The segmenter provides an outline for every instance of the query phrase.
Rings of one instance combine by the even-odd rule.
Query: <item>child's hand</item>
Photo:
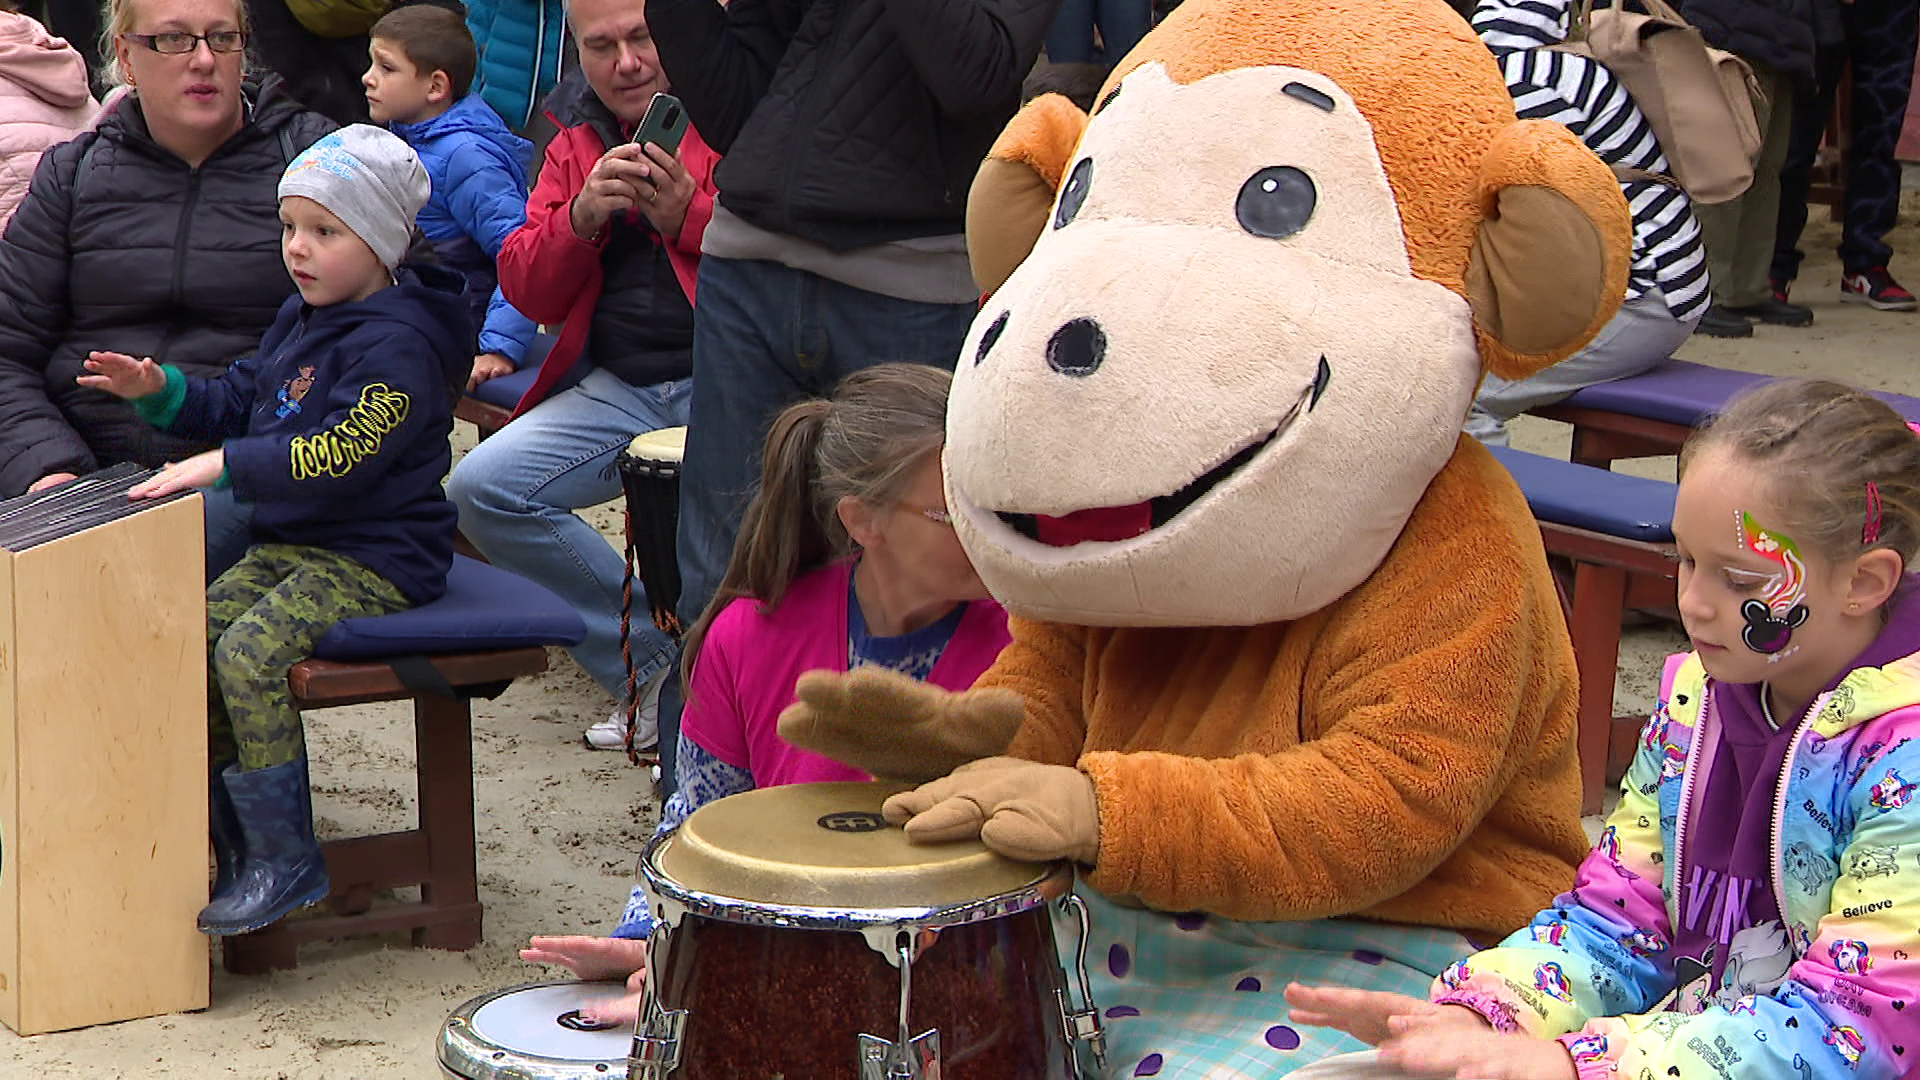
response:
[[[79,385],[108,392],[124,399],[139,398],[163,391],[166,385],[166,377],[160,365],[150,358],[136,359],[123,353],[100,351],[90,352],[82,367],[91,374],[78,376],[76,380]]]
[[[1470,1009],[1455,1005],[1438,1005],[1422,999],[1389,992],[1337,987],[1313,987],[1292,983],[1285,988],[1285,998],[1290,1007],[1292,1020],[1297,1024],[1325,1027],[1342,1031],[1370,1045],[1380,1045],[1397,1034],[1425,1025],[1457,1025],[1473,1030],[1491,1030],[1485,1019]]]
[[[502,354],[492,352],[477,355],[474,359],[473,366],[466,388],[469,393],[484,382],[513,373],[515,368],[512,362]]]
[[[520,951],[520,958],[528,962],[565,967],[578,978],[586,980],[625,979],[634,974],[644,974],[646,944],[645,940],[579,935],[539,936],[531,937],[528,947]]]
[[[225,471],[224,449],[215,449],[166,466],[154,476],[133,487],[128,494],[131,499],[158,498],[184,490],[211,487]]]
[[[1453,1023],[1414,1024],[1380,1045],[1380,1060],[1414,1076],[1471,1077],[1480,1080],[1577,1080],[1577,1069],[1567,1049],[1557,1041],[1516,1034],[1501,1034],[1485,1026],[1477,1029]]]

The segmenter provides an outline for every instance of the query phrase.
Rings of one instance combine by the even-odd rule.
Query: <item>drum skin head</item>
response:
[[[646,461],[679,463],[683,460],[687,429],[685,425],[646,432],[634,437],[628,446],[627,455],[635,459]]]
[[[1045,878],[1051,867],[1014,861],[993,853],[977,840],[937,844],[910,844],[902,827],[886,824],[879,811],[884,799],[911,786],[876,782],[801,784],[759,789],[717,800],[698,808],[656,854],[656,870],[680,885],[704,893],[775,906],[857,909],[928,907],[970,902],[1027,888]]]

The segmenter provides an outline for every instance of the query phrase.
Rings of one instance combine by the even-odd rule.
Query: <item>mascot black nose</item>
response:
[[[1097,322],[1089,318],[1076,318],[1062,325],[1052,336],[1047,345],[1047,360],[1052,369],[1064,375],[1080,377],[1094,373],[1104,360],[1108,340]]]

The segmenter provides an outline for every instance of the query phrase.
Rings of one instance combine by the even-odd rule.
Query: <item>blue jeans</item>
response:
[[[1093,63],[1097,59],[1110,65],[1116,63],[1138,43],[1151,27],[1151,0],[1062,0],[1055,20],[1045,40],[1046,57],[1051,63]],[[1101,48],[1096,55],[1094,36],[1096,24],[1100,33]]]
[[[572,511],[622,497],[615,459],[638,433],[688,424],[689,379],[637,388],[606,372],[594,370],[573,387],[547,399],[469,452],[453,470],[446,489],[458,510],[461,532],[494,564],[546,586],[580,612],[588,633],[584,641],[569,652],[602,688],[624,703],[626,675],[619,629],[625,558],[599,532]],[[674,639],[653,626],[636,583],[632,640],[636,668],[642,683],[667,667],[678,651]]]
[[[253,515],[253,504],[237,501],[231,488],[199,488],[202,496],[206,555],[206,580],[209,585],[244,556],[251,542],[250,525]]]
[[[758,481],[761,449],[769,424],[784,406],[804,397],[827,395],[844,375],[884,362],[912,362],[952,369],[976,309],[974,304],[935,304],[903,300],[863,290],[776,263],[705,256],[701,259],[695,316],[694,363],[696,378],[681,487],[678,553],[683,589],[677,612],[690,627],[717,591],[732,551],[742,512]],[[677,744],[678,694],[661,698],[660,733],[665,789],[672,793],[671,748]]]

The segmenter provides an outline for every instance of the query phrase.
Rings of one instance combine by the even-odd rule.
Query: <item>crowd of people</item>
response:
[[[587,633],[570,654],[615,704],[583,737],[590,748],[658,747],[668,833],[706,802],[760,787],[870,775],[781,738],[781,715],[848,691],[812,673],[863,669],[938,717],[952,767],[1002,752],[1023,720],[1017,694],[915,698],[922,685],[963,692],[993,666],[1011,632],[955,531],[942,468],[952,375],[982,300],[966,238],[969,186],[1024,96],[1057,87],[1091,110],[1099,80],[1166,13],[1141,0],[854,0],[791,6],[767,0],[400,0],[110,0],[0,18],[0,496],[42,492],[119,462],[156,469],[136,497],[199,490],[206,504],[213,892],[199,924],[209,935],[248,933],[326,896],[300,719],[284,675],[338,619],[398,611],[442,596],[458,533],[492,563],[544,585],[580,613]],[[1590,1063],[1644,1059],[1669,993],[1743,1054],[1818,1059],[1822,1031],[1789,1029],[1828,985],[1773,958],[1833,944],[1838,971],[1884,975],[1844,1057],[1892,1053],[1878,1026],[1920,987],[1890,923],[1849,916],[1850,938],[1834,938],[1838,866],[1767,889],[1781,830],[1815,827],[1772,810],[1852,799],[1845,823],[1821,823],[1840,848],[1915,842],[1899,772],[1914,696],[1897,664],[1920,647],[1906,570],[1920,548],[1920,438],[1878,401],[1831,383],[1781,383],[1739,401],[1688,445],[1675,519],[1681,616],[1695,650],[1670,664],[1622,808],[1566,893],[1500,946],[1456,960],[1429,996],[1292,986],[1294,1017],[1373,1045],[1398,1066],[1463,1076],[1588,1077]],[[1684,0],[1682,14],[1757,73],[1764,144],[1747,193],[1709,206],[1688,198],[1645,113],[1603,63],[1567,50],[1572,0],[1457,2],[1523,116],[1562,124],[1618,172],[1634,235],[1618,312],[1573,357],[1530,377],[1487,376],[1464,422],[1467,435],[1504,444],[1508,420],[1588,385],[1652,369],[1696,333],[1737,336],[1814,319],[1792,299],[1808,185],[1839,85],[1849,85],[1841,299],[1893,312],[1917,306],[1889,270],[1901,179],[1893,149],[1909,96],[1920,13],[1916,0]],[[623,557],[580,513],[620,497],[616,460],[638,434],[686,427],[677,539],[685,639],[648,624],[622,630]],[[590,978],[633,977],[630,995],[596,1008],[607,1023],[637,1017],[650,916],[637,888],[613,937],[536,936],[522,955]],[[460,395],[537,365],[509,423],[454,462],[449,440]],[[1662,896],[1660,863],[1678,858],[1677,806],[1701,866],[1714,872]],[[691,119],[672,147],[635,138],[661,106]],[[1847,904],[1874,913],[1906,893],[1861,881]],[[1839,766],[1812,758],[1869,730],[1881,742]],[[1732,880],[1754,888],[1740,913],[1703,923]],[[1803,740],[1816,712],[1843,693],[1856,709]],[[1577,984],[1546,1007],[1532,989],[1546,968]]]

